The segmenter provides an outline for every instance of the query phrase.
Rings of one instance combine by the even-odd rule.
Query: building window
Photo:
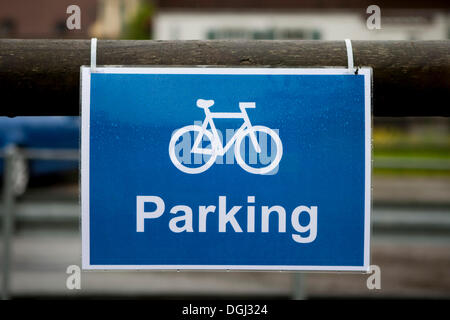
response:
[[[274,28],[258,30],[254,30],[242,28],[223,28],[219,29],[212,29],[207,31],[206,38],[210,40],[225,39],[230,39],[241,40],[245,39],[262,40],[281,40],[285,39],[298,40],[304,39],[311,40],[316,40],[321,39],[321,34],[319,30],[313,29],[299,29],[291,28],[287,29],[279,28]]]

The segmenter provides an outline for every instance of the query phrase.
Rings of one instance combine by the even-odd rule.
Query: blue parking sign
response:
[[[82,132],[81,155],[82,249],[82,265],[84,269],[201,269],[366,271],[369,267],[370,247],[371,167],[371,68],[363,68],[356,74],[346,69],[332,68],[312,69],[290,68],[126,67],[82,67]]]

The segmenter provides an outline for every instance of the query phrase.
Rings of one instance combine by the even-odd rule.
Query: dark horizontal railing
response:
[[[344,41],[198,41],[98,40],[97,65],[195,66],[199,65],[232,66],[309,67],[347,66],[347,55]],[[373,67],[373,116],[450,116],[450,110],[448,106],[450,87],[450,41],[352,41],[353,47],[355,66]],[[0,40],[0,116],[42,115],[79,115],[79,75],[80,65],[90,65],[90,40]]]

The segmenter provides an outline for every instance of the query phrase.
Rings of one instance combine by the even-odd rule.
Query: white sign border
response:
[[[81,227],[82,249],[82,270],[173,270],[212,271],[216,270],[251,271],[332,271],[369,272],[370,264],[371,202],[372,142],[372,122],[371,113],[372,91],[372,68],[366,67],[358,69],[358,74],[364,76],[365,98],[365,209],[364,242],[364,262],[362,266],[322,266],[306,265],[298,266],[294,265],[284,266],[263,265],[259,266],[255,265],[91,265],[90,260],[90,238],[89,171],[90,149],[90,105],[91,73],[138,74],[217,74],[226,75],[235,74],[278,75],[354,75],[351,69],[328,67],[320,68],[282,68],[236,67],[232,68],[199,66],[195,67],[157,67],[139,66],[133,67],[111,66],[97,66],[93,73],[88,65],[80,68],[81,82],[81,193]]]

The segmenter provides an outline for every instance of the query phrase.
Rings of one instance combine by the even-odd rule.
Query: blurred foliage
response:
[[[427,177],[446,177],[446,178],[450,177],[450,170],[435,170],[428,168],[382,168],[374,166],[373,170],[373,174],[379,176],[404,176]]]
[[[374,174],[401,175],[415,175],[450,176],[450,131],[445,125],[440,127],[432,124],[431,125],[419,126],[408,128],[397,126],[375,126],[372,133],[373,140]]]
[[[381,155],[404,156],[414,156],[438,158],[450,158],[450,132],[442,132],[428,128],[414,132],[394,127],[379,127],[373,129],[373,135],[374,155]]]
[[[155,8],[153,2],[149,1],[140,1],[138,10],[134,16],[125,24],[124,29],[121,36],[122,39],[137,40],[146,40],[151,39],[151,21],[153,14],[154,16]]]

